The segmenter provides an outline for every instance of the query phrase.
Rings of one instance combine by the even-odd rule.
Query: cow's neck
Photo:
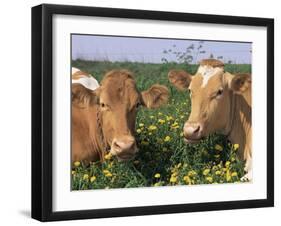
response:
[[[107,148],[108,148],[107,142],[105,137],[103,133],[102,126],[102,117],[101,113],[100,108],[98,105],[96,108],[97,123],[96,124],[96,136],[98,137],[100,152],[101,150],[102,155],[100,159],[103,159],[105,153]]]
[[[89,128],[89,134],[91,142],[93,154],[97,156],[96,157],[95,159],[98,159],[103,160],[104,158],[105,153],[106,149],[106,144],[104,138],[104,136],[102,130],[102,122],[100,113],[99,108],[97,105],[93,105],[95,106],[89,107],[90,112],[91,112],[88,125],[90,125]],[[94,114],[97,117],[93,117]]]
[[[226,125],[225,133],[233,144],[239,144],[239,148],[238,155],[242,161],[251,156],[251,103],[251,99],[250,94],[251,90],[250,89],[243,94],[235,94],[230,91],[230,114],[227,127]]]

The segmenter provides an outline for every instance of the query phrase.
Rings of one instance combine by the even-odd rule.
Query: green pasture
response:
[[[168,81],[167,76],[169,69],[184,69],[193,74],[197,69],[198,65],[191,65],[170,63],[162,64],[134,63],[130,62],[96,62],[77,60],[72,62],[72,66],[91,73],[99,82],[106,72],[112,69],[128,69],[134,73],[138,89],[142,91],[147,89],[152,85],[156,83],[166,85],[169,89],[171,95],[168,104],[158,109],[153,110],[142,108],[138,111],[136,126],[137,135],[136,139],[140,150],[134,160],[127,162],[119,162],[113,157],[107,154],[105,163],[96,162],[86,166],[79,162],[75,162],[72,169],[72,190],[122,188],[152,186],[165,186],[203,184],[227,183],[240,182],[240,178],[244,175],[244,163],[238,160],[236,154],[239,145],[229,143],[225,137],[221,135],[214,134],[203,140],[199,144],[193,145],[188,145],[183,142],[182,133],[182,128],[184,123],[187,119],[190,112],[190,101],[188,93],[177,91]],[[251,65],[238,65],[230,64],[225,66],[226,70],[233,73],[238,72],[251,72]]]

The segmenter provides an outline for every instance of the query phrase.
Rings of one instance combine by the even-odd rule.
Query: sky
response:
[[[174,52],[184,52],[189,45],[194,45],[194,49],[187,55],[193,55],[193,60],[189,63],[197,63],[202,59],[209,58],[211,54],[216,58],[218,57],[226,63],[230,61],[233,63],[251,63],[251,43],[233,42],[211,41],[207,41],[199,42],[202,40],[183,40],[169,39],[147,38],[124,37],[116,36],[77,35],[72,35],[72,60],[79,59],[101,61],[107,60],[115,62],[116,61],[124,61],[150,63],[161,63],[164,57],[169,62],[173,61],[180,63]],[[197,55],[197,49],[201,44],[202,46],[200,50],[202,52]],[[167,50],[166,54],[163,52]]]

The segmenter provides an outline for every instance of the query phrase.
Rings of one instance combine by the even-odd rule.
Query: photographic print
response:
[[[32,217],[41,221],[48,221],[128,216],[266,207],[274,206],[274,27],[274,19],[153,11],[44,4],[32,7]]]
[[[248,42],[140,37],[112,36],[89,34],[71,34],[71,172],[71,190],[78,190],[128,188],[143,187],[208,185],[213,184],[238,183],[252,183],[252,156],[255,152],[252,148],[252,93],[251,89],[252,51],[252,43]]]

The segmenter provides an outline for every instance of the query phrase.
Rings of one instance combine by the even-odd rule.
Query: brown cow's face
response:
[[[166,102],[168,98],[168,91],[166,87],[158,85],[154,85],[148,90],[141,93],[137,90],[135,82],[129,71],[121,70],[123,71],[112,71],[107,74],[101,83],[99,94],[99,104],[102,112],[103,128],[103,132],[107,141],[111,146],[111,154],[117,156],[119,160],[127,160],[132,159],[137,151],[136,141],[134,135],[136,115],[139,107],[144,106],[151,108],[158,107]]]
[[[191,112],[189,118],[186,122],[183,129],[185,141],[189,143],[195,143],[204,137],[214,132],[224,131],[226,128],[229,121],[231,108],[231,94],[233,91],[238,93],[244,90],[248,85],[250,81],[249,79],[249,75],[242,74],[237,76],[224,72],[223,63],[216,60],[203,60],[195,75],[192,76],[183,71],[173,70],[169,72],[169,80],[179,89],[186,89],[190,91],[191,105]]]
[[[101,112],[102,122],[102,129],[106,142],[111,146],[110,153],[116,156],[120,160],[128,160],[132,159],[137,151],[136,141],[134,135],[136,115],[139,107],[144,106],[150,108],[156,108],[167,102],[168,98],[168,89],[164,86],[158,85],[154,85],[146,91],[140,92],[137,90],[135,81],[131,73],[125,70],[114,70],[107,73],[101,83],[101,85],[98,89],[94,91],[92,99],[93,99],[95,104],[99,104],[99,108]]]
[[[115,155],[121,160],[128,160],[132,158],[136,154],[137,150],[136,142],[134,136],[134,132],[135,122],[137,110],[141,103],[141,99],[139,94],[136,88],[135,83],[133,79],[121,74],[116,73],[115,76],[106,77],[102,82],[100,89],[99,98],[99,103],[102,115],[102,125],[103,133],[108,144],[110,144],[111,148],[110,152]]]
[[[197,141],[211,133],[217,131],[222,130],[226,124],[229,113],[229,91],[226,85],[223,80],[223,68],[214,68],[207,66],[200,66],[197,73],[193,78],[190,84],[189,88],[191,100],[191,113],[188,120],[184,126],[184,136],[187,142],[192,143]],[[206,78],[208,76],[207,73],[210,73],[210,77]]]

